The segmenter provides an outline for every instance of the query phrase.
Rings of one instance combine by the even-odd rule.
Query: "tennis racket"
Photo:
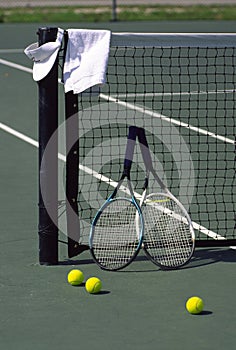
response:
[[[195,236],[193,226],[190,218],[187,212],[183,206],[167,188],[154,170],[150,152],[144,128],[139,128],[138,133],[138,138],[144,163],[146,168],[146,176],[144,184],[143,193],[140,202],[141,207],[145,224],[145,231],[143,241],[143,248],[147,256],[157,265],[164,269],[176,269],[186,264],[191,258],[193,254],[195,245]],[[147,195],[149,176],[151,172],[156,183],[161,189],[161,193],[152,193]]]
[[[123,173],[114,191],[98,211],[92,223],[89,242],[90,250],[94,260],[102,269],[109,270],[118,270],[124,268],[132,262],[138,253],[142,243],[144,227],[142,214],[138,203],[134,195],[130,180],[130,174],[137,134],[137,128],[130,125],[125,156]],[[128,197],[118,197],[117,194],[126,178],[127,182],[127,191]]]

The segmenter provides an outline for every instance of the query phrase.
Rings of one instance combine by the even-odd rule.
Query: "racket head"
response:
[[[157,265],[163,269],[176,269],[188,263],[193,254],[195,246],[195,236],[193,227],[190,218],[188,214],[180,202],[173,196],[167,193],[152,193],[146,197],[142,205],[142,209],[145,225],[145,231],[143,241],[143,248],[147,256]]]
[[[100,209],[93,220],[90,235],[89,245],[92,256],[95,262],[103,269],[113,271],[119,270],[129,265],[134,260],[138,253],[142,244],[144,228],[143,217],[139,206],[134,198],[110,198]]]

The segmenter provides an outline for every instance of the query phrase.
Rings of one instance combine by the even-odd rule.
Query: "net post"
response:
[[[68,91],[70,92],[65,93],[65,108],[66,130],[66,213],[67,219],[68,253],[68,258],[78,255],[79,251],[79,244],[80,224],[78,216],[78,205],[77,201],[78,193],[79,150],[79,146],[78,113],[78,95],[73,93],[73,91]]]
[[[58,125],[58,56],[52,68],[46,77],[38,82],[38,112],[39,124],[38,128],[39,144],[39,224],[38,228],[39,240],[39,263],[42,265],[53,265],[58,264],[58,226],[57,224],[58,212],[58,139],[54,133],[57,129]],[[37,33],[39,46],[49,42],[56,41],[58,28],[39,28]],[[47,147],[50,140],[50,147]]]

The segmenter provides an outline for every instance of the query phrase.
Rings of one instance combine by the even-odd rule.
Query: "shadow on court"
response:
[[[223,262],[236,263],[236,254],[234,249],[222,248],[205,248],[203,249],[196,249],[192,258],[189,263],[178,269],[178,270],[193,269],[209,265]],[[135,260],[130,264],[129,270],[125,269],[117,271],[121,273],[134,272],[141,272],[141,273],[158,271],[160,269],[157,265],[153,264],[153,269],[150,269],[150,261],[145,255],[141,253],[141,254],[137,256]],[[92,258],[88,260],[88,258],[84,259],[83,255],[78,259],[67,259],[64,261],[60,261],[59,265],[66,266],[70,266],[96,265]],[[136,266],[141,266],[143,267],[139,270],[136,269]],[[166,270],[166,272],[175,271],[174,269],[172,270]],[[149,263],[148,267],[145,263]]]

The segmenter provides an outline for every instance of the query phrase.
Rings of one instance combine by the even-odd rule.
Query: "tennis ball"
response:
[[[84,280],[84,276],[83,272],[77,269],[75,269],[71,270],[68,274],[67,279],[68,279],[68,283],[74,286],[81,285]]]
[[[86,282],[85,287],[88,293],[92,294],[96,294],[100,292],[102,287],[102,284],[99,278],[95,277],[93,277],[89,278]]]
[[[200,297],[194,296],[190,298],[189,298],[186,303],[186,307],[187,311],[191,314],[200,314],[203,310],[204,305],[203,301]]]

